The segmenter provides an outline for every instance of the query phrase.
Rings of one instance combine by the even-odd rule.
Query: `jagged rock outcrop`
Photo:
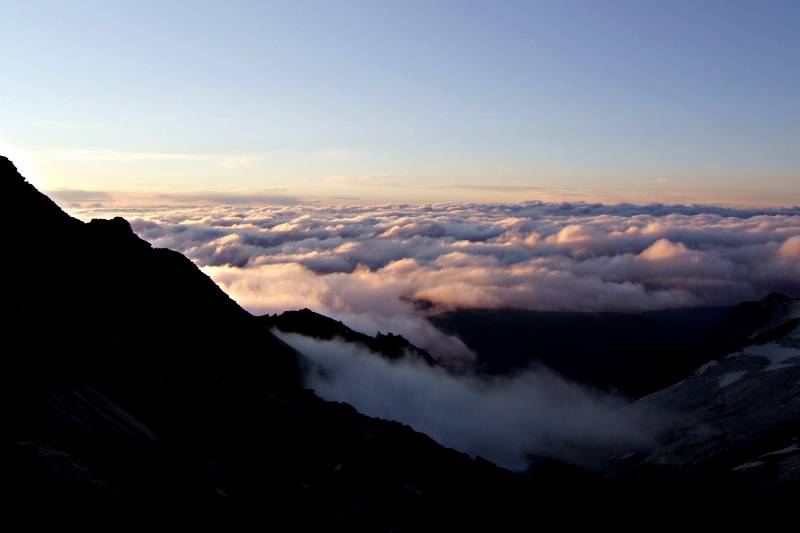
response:
[[[353,330],[341,322],[330,318],[305,308],[297,311],[286,311],[279,314],[261,317],[270,326],[287,333],[295,333],[322,340],[328,340],[339,339],[346,342],[358,344],[374,353],[382,356],[390,360],[399,360],[407,357],[420,360],[431,366],[438,364],[428,352],[415,346],[402,336],[389,333],[385,334],[379,333],[373,337]]]

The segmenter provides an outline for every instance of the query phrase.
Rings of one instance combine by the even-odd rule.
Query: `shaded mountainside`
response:
[[[443,332],[457,336],[477,354],[480,371],[489,374],[509,374],[535,364],[544,365],[575,381],[608,390],[615,390],[634,398],[653,392],[682,379],[706,361],[722,356],[733,349],[748,335],[763,325],[765,309],[760,302],[732,308],[708,308],[674,309],[639,313],[593,312],[545,312],[510,309],[468,309],[452,311],[431,317],[431,322]]]
[[[354,331],[341,322],[306,309],[294,311],[287,311],[280,314],[270,315],[261,317],[270,327],[274,327],[283,332],[294,333],[322,340],[340,339],[346,342],[358,344],[365,348],[390,360],[397,360],[406,357],[416,358],[431,366],[437,366],[436,362],[428,352],[415,346],[402,336],[389,333],[385,334],[379,333],[374,337]]]
[[[761,326],[731,354],[703,365],[687,379],[639,400],[635,405],[663,409],[682,414],[657,448],[643,455],[628,458],[620,464],[621,471],[635,479],[646,479],[650,482],[674,483],[678,481],[696,486],[725,483],[728,487],[749,488],[775,488],[786,491],[796,491],[800,478],[800,300],[773,295],[762,302],[750,303],[736,310],[736,319],[757,316]]]
[[[152,247],[134,235],[124,219],[96,220],[86,224],[68,216],[18,174],[12,163],[0,158],[0,191],[6,205],[0,214],[7,229],[2,362],[0,461],[5,483],[14,496],[4,503],[33,503],[44,509],[56,504],[95,514],[103,510],[189,510],[190,517],[253,510],[275,524],[286,519],[356,529],[417,529],[429,520],[471,520],[491,514],[492,508],[543,497],[530,481],[488,463],[445,448],[402,424],[368,418],[346,405],[323,401],[300,385],[297,354],[271,334],[263,321],[244,311],[181,254]]]

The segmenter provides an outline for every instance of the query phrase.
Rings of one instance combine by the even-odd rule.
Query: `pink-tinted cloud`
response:
[[[701,206],[550,204],[536,202],[510,205],[451,204],[418,206],[338,207],[287,205],[248,207],[234,206],[131,208],[122,211],[97,208],[75,212],[81,217],[122,215],[131,220],[135,232],[157,246],[175,249],[187,255],[243,305],[256,314],[308,307],[346,322],[364,332],[389,331],[400,333],[441,357],[465,358],[470,353],[459,341],[443,335],[428,324],[425,314],[455,307],[507,307],[544,310],[632,311],[670,307],[724,305],[762,297],[771,291],[800,295],[800,208],[772,210],[742,210]]]
[[[779,254],[782,258],[800,263],[800,236],[795,236],[786,240],[779,248]]]

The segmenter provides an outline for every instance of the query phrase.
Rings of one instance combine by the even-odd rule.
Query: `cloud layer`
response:
[[[396,362],[390,362],[355,345],[339,341],[321,341],[298,335],[276,332],[279,336],[315,363],[315,367],[307,374],[307,384],[325,399],[350,403],[366,415],[404,422],[443,444],[474,456],[479,455],[509,469],[524,469],[528,464],[528,454],[544,455],[588,467],[599,467],[614,456],[646,448],[651,445],[658,430],[652,421],[665,419],[640,409],[637,405],[626,406],[618,399],[568,382],[544,369],[532,370],[513,377],[484,380],[468,376],[454,376],[441,368],[431,367],[410,358]]]
[[[519,204],[390,205],[373,207],[303,205],[251,207],[235,206],[127,208],[123,211],[98,208],[72,211],[80,217],[123,215],[131,221],[135,232],[155,245],[179,250],[198,264],[234,298],[255,314],[307,307],[336,318],[363,332],[390,331],[401,333],[441,358],[466,358],[470,353],[458,340],[441,335],[425,319],[424,314],[457,307],[507,307],[542,310],[631,311],[673,307],[722,305],[762,297],[773,290],[800,296],[800,208],[765,210],[697,206],[570,204],[532,202]]]

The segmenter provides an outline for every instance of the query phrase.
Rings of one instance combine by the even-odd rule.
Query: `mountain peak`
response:
[[[93,219],[88,223],[89,228],[103,234],[106,238],[127,239],[128,241],[137,245],[145,245],[150,248],[150,244],[138,237],[134,232],[129,222],[121,217],[115,217],[111,219]]]
[[[24,181],[24,179],[19,173],[16,167],[11,160],[4,156],[0,155],[0,173],[4,178],[7,176],[11,177],[15,175],[21,180]]]
[[[341,322],[315,312],[307,308],[294,311],[286,311],[280,314],[261,317],[270,325],[285,333],[294,333],[322,340],[329,340],[338,339],[360,345],[372,352],[390,360],[398,360],[407,357],[416,358],[431,366],[438,366],[436,360],[426,351],[414,345],[401,335],[396,335],[390,332],[386,334],[379,332],[374,336],[370,336],[351,329]]]

